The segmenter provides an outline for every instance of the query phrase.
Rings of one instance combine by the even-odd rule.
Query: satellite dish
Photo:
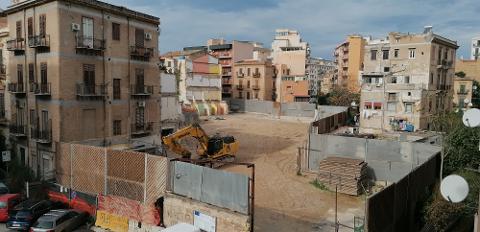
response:
[[[463,116],[463,122],[465,126],[470,127],[480,127],[480,110],[475,108],[473,108],[466,111]]]
[[[445,200],[450,201],[448,202],[458,203],[464,200],[467,196],[469,191],[469,187],[468,184],[464,178],[460,176],[456,175],[451,175],[449,176],[448,176],[442,180],[440,188],[441,194]]]

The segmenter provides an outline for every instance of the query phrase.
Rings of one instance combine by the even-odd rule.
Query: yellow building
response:
[[[360,72],[363,68],[362,67],[364,54],[365,39],[358,35],[349,35],[346,41],[336,47],[334,52],[335,60],[337,67],[337,74],[334,79],[334,83],[336,86],[345,87],[352,91],[359,92],[361,87],[360,76]]]

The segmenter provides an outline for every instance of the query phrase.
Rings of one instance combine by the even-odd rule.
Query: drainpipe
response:
[[[102,82],[106,91],[106,95],[103,99],[103,105],[104,111],[103,116],[104,120],[103,133],[103,142],[106,147],[107,141],[107,131],[108,125],[107,108],[107,101],[109,97],[108,92],[107,84],[106,83],[106,64],[105,51],[104,51],[102,56],[103,68],[103,78]],[[105,26],[105,13],[103,9],[102,12],[102,39],[104,43],[105,49],[106,50]],[[110,110],[108,113],[110,114]]]

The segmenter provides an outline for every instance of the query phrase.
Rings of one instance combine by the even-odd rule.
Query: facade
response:
[[[8,58],[7,41],[9,37],[9,33],[8,29],[7,18],[5,17],[0,17],[0,125],[7,126],[7,118],[9,118],[10,110],[10,100],[9,95],[6,91],[7,87],[6,78],[8,63]]]
[[[275,68],[270,61],[250,60],[241,60],[243,61],[236,62],[234,66],[234,84],[235,86],[233,95],[235,99],[254,99],[258,100],[271,101],[275,100],[276,84],[276,77]]]
[[[473,84],[473,80],[469,78],[463,78],[455,77],[453,83],[453,104],[455,108],[461,108],[459,109],[467,108],[467,107],[472,101]]]
[[[209,49],[211,55],[212,55],[218,59],[222,69],[222,99],[231,98],[233,93],[233,84],[234,80],[232,76],[233,72],[232,71],[235,63],[241,60],[248,59],[252,59],[255,47],[254,43],[247,41],[237,41],[235,40],[229,43],[222,39],[210,39],[207,43],[208,51]]]
[[[312,57],[308,59],[306,67],[306,73],[308,78],[309,84],[309,95],[312,96],[317,96],[320,94],[321,90],[321,85],[323,78],[328,77],[327,73],[336,69],[336,66],[334,62],[329,60],[318,58],[312,58]]]
[[[480,60],[466,60],[460,59],[456,61],[455,66],[455,72],[464,72],[468,78],[470,78],[478,82],[480,82]]]
[[[452,110],[453,85],[456,51],[458,47],[456,42],[433,33],[432,27],[426,27],[423,33],[416,34],[390,33],[386,40],[372,40],[365,46],[363,81],[361,92],[360,113],[360,126],[361,132],[370,133],[381,133],[388,131],[404,130],[409,131],[430,129],[432,119],[438,115]]]
[[[471,56],[470,60],[477,60],[479,58],[480,54],[480,37],[475,37],[472,39]]]
[[[336,47],[334,52],[335,62],[337,65],[337,73],[334,78],[334,85],[340,87],[347,88],[354,92],[360,92],[361,82],[360,74],[363,69],[364,47],[367,41],[362,37],[358,35],[349,35],[346,41]]]
[[[274,40],[272,43],[272,54],[271,54],[274,64],[285,64],[287,69],[285,76],[282,72],[282,79],[280,80],[281,90],[294,87],[295,86],[299,87],[294,90],[287,92],[281,91],[279,97],[281,102],[291,102],[298,101],[302,102],[310,100],[309,89],[309,81],[307,75],[307,62],[310,56],[310,49],[309,44],[303,41],[298,31],[286,29],[277,29]]]
[[[160,130],[159,89],[159,72],[157,56],[158,44],[159,18],[95,0],[79,0],[75,1],[59,0],[33,0],[20,2],[12,5],[4,12],[7,16],[10,38],[7,44],[9,62],[7,76],[8,91],[11,98],[11,114],[9,128],[10,140],[20,161],[33,169],[40,178],[49,179],[54,177],[55,155],[60,142],[81,141],[94,139],[101,140],[107,145],[119,140],[141,139],[158,135]]]
[[[160,62],[162,69],[160,76],[160,88],[161,100],[160,107],[161,111],[160,115],[161,127],[161,135],[165,136],[177,130],[181,125],[181,108],[178,97],[178,85],[177,78],[178,72],[176,68],[176,60],[169,58],[161,58]]]

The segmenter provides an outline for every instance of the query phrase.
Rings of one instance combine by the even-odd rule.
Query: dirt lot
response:
[[[240,142],[240,150],[237,157],[238,162],[252,162],[256,164],[255,200],[255,225],[256,231],[334,231],[335,205],[335,193],[318,189],[309,183],[312,179],[296,174],[296,160],[297,148],[306,142],[308,123],[290,120],[279,120],[266,116],[251,114],[235,114],[224,117],[227,120],[210,120],[201,124],[209,134],[217,133],[232,135]],[[364,208],[362,199],[338,194],[338,211],[340,223],[353,227],[353,216],[363,216]],[[225,167],[232,171],[243,172],[242,168],[236,167]],[[340,231],[353,231],[346,227],[340,227]]]

